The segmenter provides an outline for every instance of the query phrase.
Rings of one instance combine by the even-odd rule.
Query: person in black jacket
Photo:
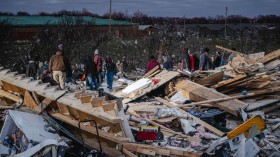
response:
[[[89,55],[86,60],[84,69],[85,69],[84,71],[87,83],[90,87],[91,90],[95,90],[98,89],[97,78],[97,70],[96,66],[93,61],[91,57]],[[94,87],[93,85],[94,83]]]

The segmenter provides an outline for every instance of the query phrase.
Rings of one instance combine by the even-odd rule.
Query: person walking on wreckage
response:
[[[100,56],[99,51],[97,48],[94,53],[93,59],[95,66],[96,64],[97,70],[97,80],[98,86],[102,86],[101,85],[103,81],[102,72],[103,59],[101,55]]]
[[[97,78],[98,74],[97,76],[97,70],[96,66],[92,60],[92,59],[89,55],[88,58],[86,60],[84,70],[85,76],[87,83],[90,87],[91,90],[96,90],[98,89]]]
[[[191,71],[191,68],[190,57],[188,53],[188,48],[183,48],[181,52],[182,57],[181,66],[181,70],[185,69],[189,71]]]
[[[59,84],[60,89],[64,89],[65,87],[66,76],[65,61],[65,57],[63,55],[63,44],[59,44],[57,47],[58,49],[55,55],[54,55],[50,58],[49,67],[49,71],[52,72],[53,78],[56,82],[58,84]]]
[[[208,54],[209,53],[209,49],[207,48],[201,48],[200,53],[201,51],[199,68],[200,72],[204,70],[208,70],[210,67],[210,62],[209,64],[210,60]]]
[[[111,90],[112,90],[114,76],[116,73],[116,66],[112,59],[110,58],[112,57],[107,56],[106,59],[106,67],[105,65],[106,69],[106,73],[107,83],[107,88]]]

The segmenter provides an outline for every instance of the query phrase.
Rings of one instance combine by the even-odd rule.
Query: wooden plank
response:
[[[129,151],[136,152],[140,153],[137,150],[139,149],[137,148],[148,149],[155,151],[156,155],[173,156],[184,156],[193,157],[197,157],[201,156],[201,153],[198,153],[190,151],[186,151],[177,149],[162,147],[151,145],[140,144],[134,143],[124,143],[122,144],[123,148],[127,149]]]
[[[136,155],[124,148],[123,147],[122,151],[125,155],[127,157],[137,157],[137,155]]]
[[[279,49],[275,51],[274,51],[270,53],[269,53],[263,57],[258,60],[257,61],[257,62],[264,63],[264,64],[274,60],[280,57],[280,49]]]
[[[233,83],[239,81],[248,77],[247,75],[238,75],[237,77],[227,80],[219,82],[218,84],[211,86],[211,88],[219,88]]]
[[[155,67],[143,76],[143,78],[147,78],[148,77],[153,73],[159,69],[159,65],[158,65]]]
[[[0,110],[13,109],[15,107],[11,106],[0,106]]]
[[[241,56],[245,56],[243,53],[239,52],[226,48],[225,48],[221,46],[216,45],[215,47],[222,50],[232,53],[235,53]]]
[[[179,83],[175,86],[181,86],[180,88],[189,93],[189,98],[194,101],[201,101],[213,99],[224,98],[228,97],[228,96],[221,93],[217,92],[205,87],[188,80],[184,80]],[[215,103],[212,103],[212,105],[218,107],[223,110],[224,110],[236,116],[238,116],[238,111],[247,107],[247,104],[241,101],[235,99],[233,100]]]
[[[203,126],[215,134],[221,137],[225,134],[221,131],[217,129],[211,125],[196,117],[183,110],[176,106],[175,106],[167,101],[159,97],[155,97],[156,100],[162,103],[170,108],[176,108],[181,112],[184,114],[185,114],[192,118],[199,124]]]
[[[105,96],[102,97],[92,98],[90,102],[93,108],[94,107],[102,106],[103,102],[107,99],[106,98]]]
[[[48,98],[46,98],[40,103],[39,104],[35,110],[39,113],[40,113],[45,110],[45,108],[53,102],[54,101]]]
[[[222,70],[221,72],[215,73],[204,78],[196,81],[195,82],[202,85],[210,85],[215,84],[223,80],[224,73]]]
[[[76,119],[79,119],[78,111],[76,109],[69,107],[68,108],[70,115]]]
[[[147,155],[155,156],[156,155],[156,151],[155,151],[151,149],[146,148],[138,147],[136,151],[139,153]]]
[[[70,113],[67,106],[61,103],[57,102],[57,105],[61,114],[69,116],[70,114]]]
[[[273,93],[278,92],[280,91],[280,86],[278,89],[276,86],[276,88],[260,90],[261,91],[257,91],[254,93],[249,93],[246,95],[238,95],[230,97],[219,98],[217,99],[213,99],[197,102],[181,105],[178,105],[178,107],[183,108],[181,107],[186,107],[198,105],[204,104],[215,103],[225,101],[236,99],[246,98],[260,95]],[[250,109],[250,105],[248,108],[247,106],[247,111],[249,107]]]
[[[22,99],[21,98],[17,96],[6,91],[0,89],[0,95],[7,98],[16,102],[18,102]]]
[[[106,133],[102,130],[98,129],[100,137],[104,138],[110,141],[113,141],[119,143],[126,142],[130,142],[130,139],[125,137],[115,137],[115,135],[111,133]],[[78,128],[78,121],[70,118],[70,117],[63,115],[59,113],[50,112],[50,113],[53,117],[58,119],[69,124]],[[90,133],[97,135],[96,128],[92,126],[86,125],[81,125],[81,129]]]
[[[259,111],[261,111],[265,113],[268,113],[269,112],[277,109],[280,108],[280,103],[277,103],[277,104],[264,108]]]
[[[265,100],[261,100],[251,103],[249,103],[249,105],[246,109],[246,111],[252,111],[266,106],[269,105],[279,102],[280,102],[280,100],[278,99],[263,99]]]
[[[38,104],[40,104],[40,101],[38,95],[35,91],[33,91],[31,92],[35,102]]]
[[[94,94],[92,93],[90,94],[84,94],[83,96],[83,93],[80,97],[80,101],[81,99],[82,104],[87,103],[89,103],[91,100],[93,96],[94,98]]]
[[[32,109],[36,109],[38,105],[34,100],[29,92],[29,91],[26,90],[25,92],[24,99],[24,104],[28,107]]]

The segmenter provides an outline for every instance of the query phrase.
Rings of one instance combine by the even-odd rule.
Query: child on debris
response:
[[[106,70],[107,84],[107,88],[111,90],[112,88],[114,75],[116,74],[116,66],[112,59],[110,58],[112,57],[106,57]]]

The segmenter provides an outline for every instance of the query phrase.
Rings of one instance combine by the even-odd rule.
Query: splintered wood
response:
[[[210,89],[200,85],[188,80],[184,80],[176,84],[177,89],[180,89],[186,92],[187,92],[189,98],[195,101],[211,100],[212,99],[224,98],[228,97],[228,96],[218,92],[216,92]],[[238,116],[238,110],[243,109],[247,107],[247,104],[241,101],[234,99],[236,100],[224,101],[226,102],[210,103],[214,106],[216,106],[223,110],[224,110],[234,115]]]

